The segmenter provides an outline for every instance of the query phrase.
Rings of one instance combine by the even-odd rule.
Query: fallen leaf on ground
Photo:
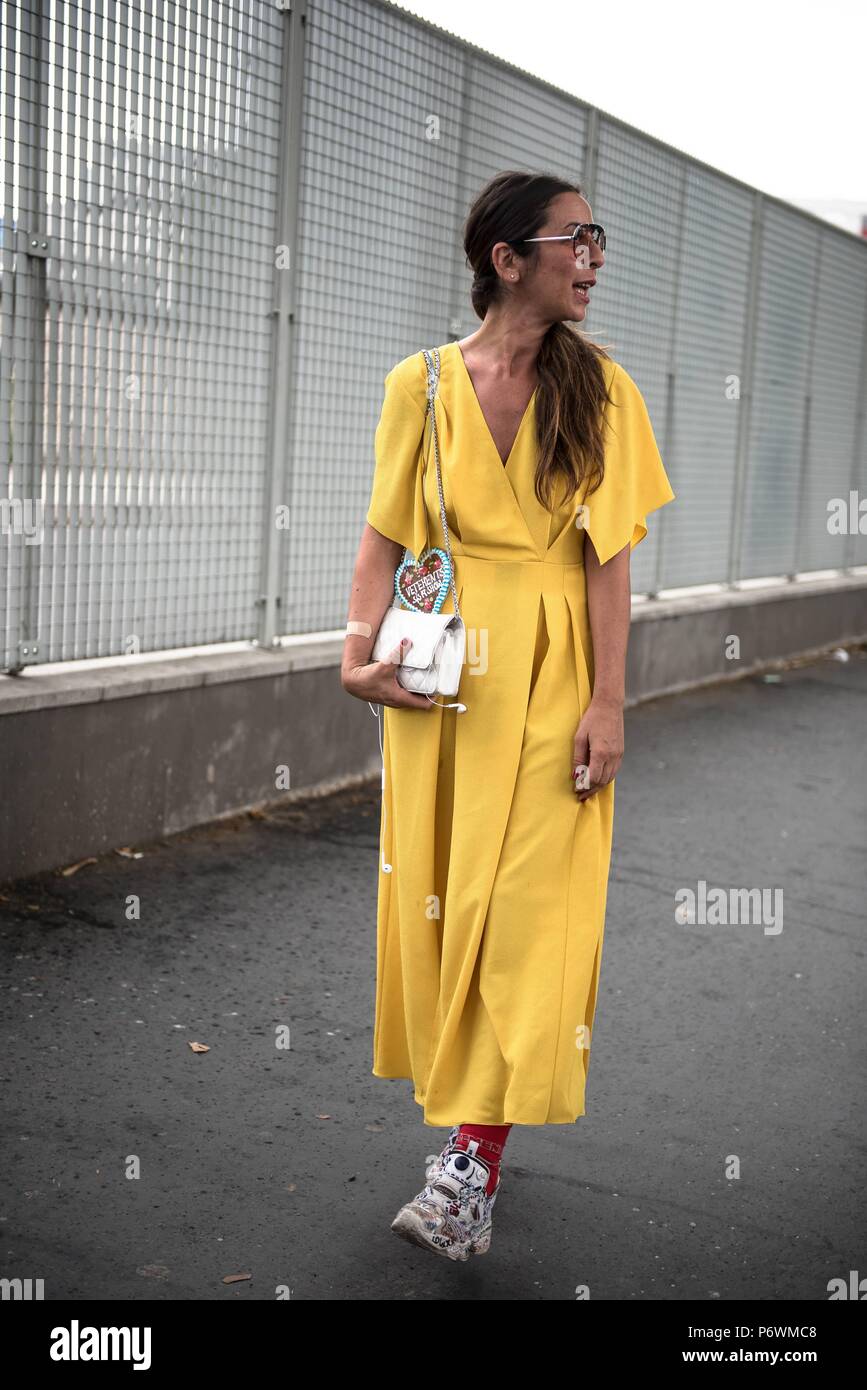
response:
[[[190,1042],[188,1045],[193,1052],[198,1053],[204,1053],[210,1050],[209,1046],[196,1042]]]
[[[249,1273],[243,1273],[226,1276],[224,1276],[222,1283],[229,1284],[240,1281],[249,1280],[253,1276]]]
[[[62,875],[67,877],[77,873],[80,869],[89,864],[93,864],[98,862],[95,857],[88,857],[76,863],[61,870]]]

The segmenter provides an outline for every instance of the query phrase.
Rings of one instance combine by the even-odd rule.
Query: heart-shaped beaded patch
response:
[[[424,613],[439,613],[451,581],[451,564],[446,552],[436,547],[423,552],[416,561],[404,560],[395,573],[395,594],[407,608]]]

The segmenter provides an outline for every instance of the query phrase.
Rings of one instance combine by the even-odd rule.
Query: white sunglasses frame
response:
[[[601,226],[601,224],[589,223],[584,224],[579,224],[571,235],[563,235],[539,237],[519,238],[518,240],[525,242],[558,241],[571,241],[574,245],[579,234],[588,227],[597,226]],[[608,241],[603,227],[601,228],[603,240]],[[593,238],[595,243],[604,254],[604,248]]]

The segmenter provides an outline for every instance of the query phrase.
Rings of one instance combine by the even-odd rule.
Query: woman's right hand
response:
[[[384,660],[367,662],[361,665],[344,667],[341,672],[341,685],[347,693],[374,704],[382,704],[390,707],[431,709],[436,707],[426,696],[406,690],[397,680],[397,669],[405,651],[412,645],[409,639],[403,639]]]

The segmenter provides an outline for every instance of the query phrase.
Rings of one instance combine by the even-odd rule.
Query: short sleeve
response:
[[[627,545],[633,548],[647,535],[646,515],[676,498],[663,465],[645,402],[639,388],[621,365],[615,363],[608,389],[610,400],[604,411],[605,471],[603,482],[586,497],[583,529],[589,534],[600,563],[604,564]]]
[[[413,375],[411,387],[407,385],[408,372],[415,369],[411,359],[405,359],[390,371],[385,379],[385,394],[374,439],[375,467],[366,521],[383,535],[409,549],[416,559],[424,548],[427,534],[423,486],[423,465],[426,424],[426,396],[419,396]]]

